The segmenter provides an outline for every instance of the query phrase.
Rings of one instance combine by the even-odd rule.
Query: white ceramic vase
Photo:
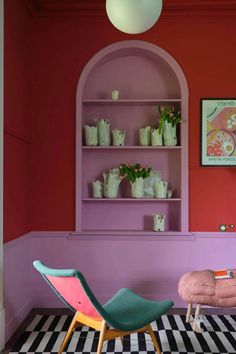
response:
[[[163,132],[159,133],[159,129],[151,129],[151,145],[154,146],[162,146],[163,144],[162,133]]]
[[[151,141],[151,128],[152,127],[148,126],[144,128],[140,128],[139,131],[139,145],[143,146],[147,146],[150,145]]]
[[[121,130],[115,129],[113,130],[112,130],[113,146],[124,146],[125,136],[126,138],[126,132]]]
[[[161,173],[162,172],[153,170],[150,172],[150,176],[144,179],[144,196],[151,198],[155,198],[155,186],[161,179]]]
[[[109,146],[110,144],[110,124],[109,120],[108,120],[101,119],[97,121],[98,135],[98,142],[99,146]]]
[[[144,195],[144,181],[143,177],[138,177],[134,182],[130,182],[131,186],[131,197],[134,198],[142,198]]]
[[[111,93],[113,101],[114,100],[118,100],[119,98],[119,90],[113,90]]]
[[[103,185],[101,181],[99,180],[95,181],[93,183],[93,197],[96,198],[102,198],[103,189]]]
[[[172,126],[172,124],[166,121],[164,121],[163,132],[164,145],[167,146],[173,146],[177,145],[176,127],[176,125]]]
[[[165,215],[161,214],[154,214],[153,217],[153,230],[156,231],[163,231],[161,232],[165,231]]]
[[[154,189],[155,187],[155,196],[156,198],[160,198],[163,199],[167,197],[167,192],[168,182],[166,181],[160,180],[162,181],[160,181],[156,183]]]
[[[103,173],[104,185],[104,196],[107,198],[116,198],[118,194],[119,186],[121,181],[118,167],[110,170],[109,169],[108,173]]]
[[[98,145],[98,138],[97,127],[95,126],[84,125],[85,137],[85,144],[88,146],[94,146]]]

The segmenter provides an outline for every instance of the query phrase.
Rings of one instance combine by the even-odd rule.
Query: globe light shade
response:
[[[114,26],[121,31],[126,33],[133,34],[143,33],[149,29],[155,24],[159,17],[161,13],[162,7],[162,0],[106,0],[106,11],[109,19]]]

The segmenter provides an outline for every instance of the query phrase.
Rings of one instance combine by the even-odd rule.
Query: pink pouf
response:
[[[189,322],[190,314],[191,316],[192,304],[197,304],[196,309],[194,322],[193,329],[197,331],[197,322],[199,317],[201,305],[207,305],[217,307],[236,307],[236,270],[233,270],[233,278],[227,279],[215,279],[213,270],[204,270],[202,271],[195,271],[186,273],[180,278],[178,286],[178,291],[181,298],[188,303],[188,309],[186,318],[186,322]]]

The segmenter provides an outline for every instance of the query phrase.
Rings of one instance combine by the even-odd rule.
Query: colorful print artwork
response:
[[[202,135],[201,137],[202,141],[201,148],[201,159],[202,165],[215,166],[236,165],[236,100],[232,99],[202,99],[201,102]]]

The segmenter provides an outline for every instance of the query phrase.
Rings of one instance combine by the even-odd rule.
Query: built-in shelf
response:
[[[130,105],[135,104],[135,105],[139,104],[146,105],[154,105],[162,103],[180,103],[181,101],[182,100],[178,98],[175,98],[171,99],[120,99],[116,100],[108,99],[83,99],[83,104],[86,105],[92,105],[90,104],[99,105],[108,105],[106,104],[113,105]]]
[[[85,150],[180,150],[181,148],[181,146],[83,146],[82,149]]]
[[[82,74],[78,85],[76,102],[77,128],[76,141],[76,231],[73,235],[90,235],[92,239],[98,235],[108,238],[110,236],[137,238],[161,239],[187,235],[188,231],[188,127],[187,123],[188,111],[188,89],[186,80],[180,67],[171,56],[162,49],[149,43],[138,41],[124,41],[110,46],[98,52],[85,67]],[[162,179],[168,181],[168,188],[174,191],[174,198],[163,199],[146,197],[140,198],[132,198],[128,181],[120,184],[118,198],[92,198],[93,193],[92,182],[98,180],[102,180],[104,172],[116,167],[123,163],[127,164],[134,161],[143,165],[152,167],[153,171],[158,171]],[[156,107],[161,106],[173,106],[181,112],[182,122],[177,128],[177,146],[139,146],[139,129],[148,126],[157,128],[160,115]],[[96,119],[108,119],[110,123],[110,131],[118,129],[126,132],[125,146],[83,146],[85,135],[83,125],[94,125]],[[153,215],[158,213],[165,216],[165,227],[169,230],[165,232],[153,232]],[[110,97],[112,89],[118,89],[120,93],[120,99],[115,100]]]
[[[82,201],[85,202],[136,202],[159,202],[180,202],[181,200],[181,198],[162,198],[164,199],[156,198],[83,198]]]

